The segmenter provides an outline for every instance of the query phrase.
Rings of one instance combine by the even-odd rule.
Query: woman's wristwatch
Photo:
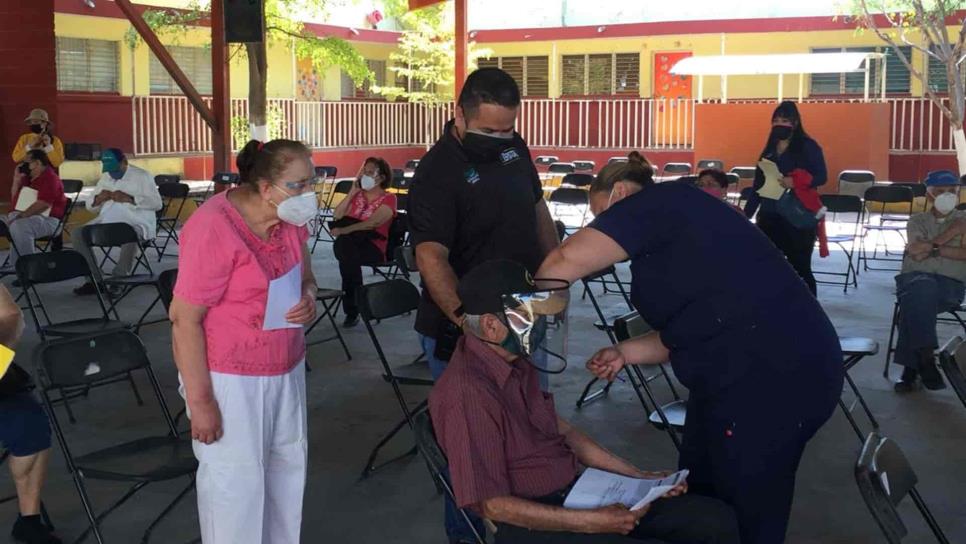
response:
[[[937,258],[941,256],[941,246],[933,242],[932,247],[929,256],[933,258]]]

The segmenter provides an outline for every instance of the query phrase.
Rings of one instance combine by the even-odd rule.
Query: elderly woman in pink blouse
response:
[[[308,233],[305,225],[319,214],[311,182],[314,175],[309,151],[301,142],[276,140],[263,144],[252,140],[237,157],[241,186],[212,197],[187,221],[181,236],[178,279],[171,308],[174,354],[191,423],[194,452],[198,459],[197,490],[202,539],[205,544],[235,544],[245,542],[295,544],[299,542],[307,454],[306,409],[304,373],[305,344],[302,326],[314,320],[317,288],[306,244]]]

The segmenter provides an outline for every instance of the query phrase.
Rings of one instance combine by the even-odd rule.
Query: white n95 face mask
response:
[[[376,186],[376,181],[374,177],[367,175],[363,175],[360,179],[360,186],[362,190],[368,191],[372,189]]]
[[[954,193],[943,193],[935,198],[934,205],[936,211],[943,215],[947,215],[953,211],[959,203],[958,195]]]
[[[291,196],[276,206],[278,218],[287,223],[300,227],[305,225],[318,215],[318,206],[315,193],[310,191],[296,196]],[[280,187],[280,191],[285,192]]]

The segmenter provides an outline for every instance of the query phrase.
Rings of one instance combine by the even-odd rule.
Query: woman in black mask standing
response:
[[[772,116],[772,128],[760,158],[774,162],[782,176],[779,181],[784,188],[799,191],[813,190],[827,182],[827,168],[822,150],[818,143],[805,132],[798,109],[793,102],[785,101],[776,108]],[[757,225],[772,241],[785,256],[812,292],[816,294],[816,282],[812,271],[811,260],[817,236],[816,228],[800,228],[794,225],[778,212],[776,200],[759,196],[758,191],[765,185],[765,176],[761,168],[757,168],[753,187],[756,191],[746,204],[745,213],[751,219],[757,210]]]

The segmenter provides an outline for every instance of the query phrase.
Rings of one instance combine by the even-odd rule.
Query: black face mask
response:
[[[31,132],[35,134],[39,134],[44,131],[43,130],[43,125],[39,124],[31,124],[30,127]]]
[[[512,147],[513,139],[490,136],[474,132],[466,131],[463,136],[462,141],[462,146],[473,160],[481,162],[492,162],[498,159],[501,153],[508,148]]]
[[[793,133],[794,128],[787,126],[778,125],[772,127],[770,137],[771,141],[775,141],[786,140],[790,139]]]
[[[24,175],[30,175],[30,168],[29,163],[24,162],[19,165],[17,169],[19,173],[23,174]]]

